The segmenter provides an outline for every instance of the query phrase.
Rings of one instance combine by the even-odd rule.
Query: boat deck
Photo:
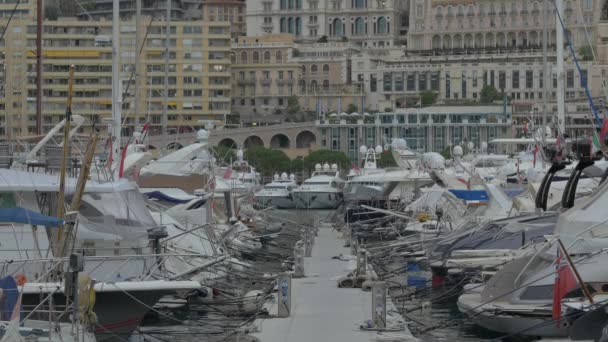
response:
[[[320,229],[313,248],[312,257],[305,258],[305,268],[306,278],[292,280],[292,304],[290,317],[284,318],[261,319],[254,323],[260,331],[254,334],[261,342],[284,342],[337,341],[359,342],[380,341],[416,341],[407,330],[397,333],[384,333],[361,331],[358,326],[371,318],[371,292],[364,292],[360,289],[346,289],[337,287],[337,278],[346,274],[352,270],[352,262],[343,261],[331,258],[340,254],[348,255],[351,251],[343,246],[344,241],[340,238],[340,233],[334,230],[330,226],[322,225]],[[269,311],[272,316],[277,314],[277,305],[273,304]]]

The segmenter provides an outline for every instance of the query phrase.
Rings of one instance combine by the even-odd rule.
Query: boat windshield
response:
[[[506,160],[479,160],[473,165],[476,167],[482,168],[485,167],[498,167],[506,165],[508,161]]]
[[[305,181],[304,184],[309,185],[327,185],[330,183],[326,182],[311,182]]]

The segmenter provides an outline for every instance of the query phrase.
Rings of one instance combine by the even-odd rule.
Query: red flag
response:
[[[360,170],[361,169],[354,164],[352,164],[352,169],[355,171],[359,172]]]
[[[533,151],[533,166],[535,169],[537,158],[537,154],[539,151],[539,146],[537,145],[535,145],[535,147]]]
[[[121,154],[121,158],[119,168],[119,175],[118,173],[119,178],[122,178],[124,173],[124,162],[126,157],[127,149],[128,145],[124,147]]]
[[[558,327],[561,316],[561,301],[568,292],[578,287],[577,282],[570,265],[567,260],[563,260],[561,253],[562,252],[560,246],[558,246],[556,265],[556,271],[553,295],[552,318],[557,322]]]
[[[608,134],[608,117],[604,117],[602,126],[600,134],[600,143],[601,145],[605,145],[606,143],[606,137]]]
[[[113,146],[112,137],[109,137],[108,142],[109,151],[109,155],[107,161],[107,167],[111,167],[112,166],[113,158]]]
[[[231,168],[227,168],[223,176],[224,179],[230,179],[232,175],[232,170]]]

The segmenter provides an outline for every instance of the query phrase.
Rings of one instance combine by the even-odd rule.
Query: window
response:
[[[311,72],[312,74],[316,74],[318,70],[318,69],[317,65],[313,64],[311,67]]]
[[[377,92],[377,78],[375,74],[370,74],[370,92]]]
[[[323,72],[324,74],[328,74],[330,70],[329,66],[328,64],[324,64],[323,67]]]
[[[448,100],[450,98],[451,88],[451,84],[450,75],[451,74],[447,73],[445,75],[445,96]]]
[[[416,16],[418,17],[422,17],[423,15],[423,6],[422,4],[418,4],[416,7]]]
[[[366,6],[366,4],[367,0],[353,0],[352,8],[358,8],[356,9],[365,8]]]
[[[284,17],[283,16],[280,20],[280,32],[283,33],[287,32],[287,19]]]
[[[529,70],[527,71],[526,72],[526,88],[528,89],[532,89],[533,87],[533,83],[534,75],[533,71]]]
[[[478,86],[478,72],[477,70],[473,70],[472,73],[472,86],[473,88],[477,88]]]
[[[264,63],[270,63],[271,61],[271,55],[269,51],[265,51],[264,54]]]
[[[259,57],[259,52],[255,51],[253,52],[252,63],[254,63],[255,64],[260,62]]]
[[[356,35],[364,35],[366,30],[366,27],[364,19],[362,17],[358,17],[355,21],[354,23],[354,27],[353,34]]]
[[[498,80],[498,86],[500,90],[504,90],[506,87],[506,73],[503,71],[499,71]]]
[[[341,20],[336,18],[337,19],[334,19],[331,30],[334,36],[343,36],[344,34],[343,24]]]
[[[567,71],[566,80],[566,87],[569,88],[573,88],[574,86],[574,70],[569,70]]]
[[[384,78],[383,90],[386,92],[390,92],[394,89],[392,89],[393,85],[392,78],[392,73],[384,73],[383,79]]]
[[[281,63],[283,62],[282,53],[281,51],[277,51],[276,54],[275,58],[277,63]]]
[[[518,70],[513,70],[512,73],[512,88],[515,89],[519,89],[519,87],[520,79],[519,81],[520,74]]]
[[[377,34],[381,35],[389,33],[388,32],[388,23],[386,18],[384,17],[380,17],[377,22]]]
[[[584,88],[587,86],[587,70],[581,69],[580,81],[580,85],[583,89]]]
[[[241,63],[243,64],[247,64],[248,62],[248,56],[247,52],[243,51],[241,54]]]

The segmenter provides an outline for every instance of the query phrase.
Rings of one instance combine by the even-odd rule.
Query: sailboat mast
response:
[[[141,65],[141,61],[140,50],[142,45],[141,38],[141,0],[136,0],[136,16],[135,20],[136,26],[136,34],[135,41],[136,39],[135,64],[135,112],[137,118],[142,114],[141,111],[141,94],[140,83]]]
[[[169,77],[169,67],[170,45],[170,33],[171,11],[171,5],[172,0],[166,0],[165,35],[165,51],[164,82],[163,104],[162,123],[162,134],[167,135],[168,107],[169,106],[168,99]]]
[[[565,107],[564,98],[565,94],[564,75],[564,28],[562,27],[560,18],[562,18],[563,6],[563,0],[555,0],[556,14],[555,12],[556,20],[556,60],[557,58],[556,66],[557,88],[557,125],[559,134],[565,134]]]
[[[119,0],[113,0],[113,12],[112,35],[112,133],[112,154],[114,157],[114,163],[119,162],[120,158],[121,134],[121,110],[122,105],[120,79],[120,55],[119,51],[120,45],[120,13]]]
[[[547,120],[548,104],[548,100],[547,98],[549,93],[548,90],[550,86],[549,83],[550,78],[549,77],[550,70],[548,66],[548,41],[549,37],[548,32],[548,0],[543,0],[543,64],[543,90],[543,105],[542,128],[543,126],[542,136],[543,142],[545,141]]]
[[[41,121],[42,111],[42,37],[43,15],[43,0],[37,0],[37,4],[36,13],[37,17],[36,38],[36,134],[41,135],[42,133]]]

